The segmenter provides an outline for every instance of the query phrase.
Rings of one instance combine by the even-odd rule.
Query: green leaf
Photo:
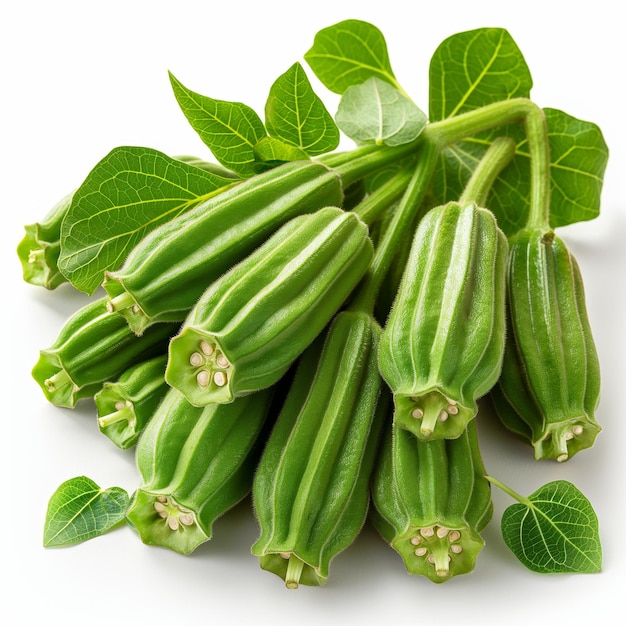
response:
[[[263,138],[255,147],[255,152],[259,160],[269,165],[299,160],[305,160],[309,159],[308,154],[301,149],[293,145],[269,136]]]
[[[339,144],[340,136],[339,131],[332,117],[321,100],[314,92],[303,68],[299,63],[295,63],[275,81],[271,88],[265,107],[265,119],[267,130],[271,136],[301,149],[311,157],[333,151]]]
[[[263,123],[254,110],[242,103],[219,100],[201,95],[186,88],[170,72],[170,79],[174,93],[180,107],[191,125],[219,162],[226,167],[231,169],[243,177],[249,177],[259,172],[259,165],[256,161],[254,147],[266,133]]]
[[[519,560],[530,570],[541,573],[595,573],[601,571],[602,555],[596,514],[587,498],[572,484],[566,481],[560,480],[546,484],[536,491],[528,498],[507,508],[502,517],[501,526],[503,537],[506,544]]]
[[[595,218],[599,213],[604,174],[607,164],[609,152],[600,129],[596,124],[578,119],[556,109],[544,109],[548,124],[551,159],[551,201],[550,220],[552,228]]]
[[[124,521],[125,512],[129,504],[129,497],[126,491],[118,487],[103,490],[92,480],[84,476],[79,476],[62,483],[50,498],[47,511],[44,530],[44,547],[67,546],[83,542],[103,534]]]
[[[123,262],[130,250],[149,232],[161,224],[184,212],[235,181],[229,177],[223,177],[190,164],[180,162],[150,148],[134,147],[119,147],[114,149],[95,166],[73,196],[72,202],[61,228],[61,253],[59,259],[59,270],[79,290],[91,295],[102,282],[105,270],[117,269]]]
[[[401,91],[402,90],[393,73],[384,36],[378,28],[368,22],[350,19],[320,30],[315,36],[313,46],[303,56],[319,80],[331,91],[342,94],[351,86],[365,82],[368,78],[375,76],[391,84]]]
[[[427,119],[424,113],[409,99],[388,83],[372,76],[361,84],[348,88],[341,99],[336,117],[338,125],[345,134],[359,144],[371,144],[396,146],[408,143],[416,139],[426,125]]]
[[[494,102],[519,97],[529,97],[532,84],[532,79],[523,55],[508,32],[500,28],[483,28],[456,34],[443,41],[435,52],[431,60],[429,71],[429,117],[431,121],[438,121]]]

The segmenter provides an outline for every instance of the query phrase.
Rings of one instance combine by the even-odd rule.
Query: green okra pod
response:
[[[364,523],[369,501],[369,481],[387,403],[381,399],[382,380],[377,368],[377,350],[380,328],[370,315],[346,310],[336,317],[325,336],[320,336],[302,356],[282,409],[264,450],[253,484],[253,504],[260,527],[260,535],[251,552],[259,558],[261,567],[283,578],[290,589],[299,585],[322,585],[327,581],[330,560],[353,542]]]
[[[423,575],[437,583],[445,582],[454,576],[471,572],[474,568],[477,556],[485,545],[480,533],[492,516],[493,508],[490,485],[485,476],[485,471],[479,448],[475,420],[471,420],[460,436],[455,439],[420,440],[404,429],[387,428],[373,479],[371,520],[381,535],[400,555],[409,573]]]
[[[368,235],[368,228],[356,214],[333,207],[327,207],[314,213],[292,219],[255,251],[209,286],[190,312],[179,333],[170,343],[166,379],[169,385],[183,392],[191,403],[198,406],[214,402],[231,402],[234,398],[272,385],[278,381],[296,359],[325,327],[364,275],[373,255],[373,247]]]
[[[167,357],[165,353],[133,365],[124,371],[117,379],[103,383],[102,387],[94,396],[100,431],[122,450],[133,446],[169,388],[164,377]]]
[[[343,201],[342,180],[338,173],[321,164],[310,161],[298,161],[285,164],[241,182],[153,230],[131,251],[120,269],[106,273],[104,287],[109,296],[109,308],[123,316],[136,333],[140,334],[150,325],[159,321],[183,321],[206,287],[260,245],[284,223],[295,216],[312,212],[328,205],[341,206]]]
[[[381,372],[393,392],[395,405],[394,423],[423,439],[458,437],[477,412],[477,399],[489,391],[499,377],[505,340],[505,294],[507,241],[490,212],[473,204],[450,203],[429,211],[419,223],[399,289],[381,339],[380,358]]]
[[[56,289],[59,285],[67,281],[58,268],[58,260],[60,252],[60,232],[62,222],[71,204],[74,193],[73,191],[59,201],[45,216],[42,221],[24,226],[25,234],[17,248],[17,253],[22,265],[23,279],[30,284],[44,287],[50,290]]]
[[[550,230],[530,228],[519,232],[511,241],[508,280],[509,329],[502,373],[491,395],[496,412],[505,426],[532,444],[536,459],[555,459],[562,463],[581,450],[592,446],[601,428],[595,418],[600,389],[600,367],[586,308],[583,282],[577,262],[563,241]]]
[[[51,346],[40,351],[40,356],[32,371],[33,376],[50,402],[56,406],[72,408],[79,399],[92,396],[101,389],[103,383],[116,377],[134,363],[165,352],[170,338],[176,331],[177,326],[173,324],[157,324],[141,337],[135,335],[123,318],[107,311],[105,296],[82,307],[67,320]]]
[[[165,547],[182,554],[190,554],[197,546],[211,539],[214,521],[250,493],[254,472],[264,439],[262,435],[270,407],[273,391],[269,389],[240,399],[228,405],[212,404],[202,408],[194,407],[176,390],[170,390],[149,422],[137,444],[136,459],[141,478],[141,484],[134,494],[126,517],[146,544]]]

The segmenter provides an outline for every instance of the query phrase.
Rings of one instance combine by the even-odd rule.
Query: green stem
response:
[[[360,217],[364,222],[370,226],[381,217],[382,213],[401,197],[411,178],[411,170],[403,170],[394,175],[365,197],[352,211]]]
[[[290,554],[285,578],[285,582],[288,589],[297,589],[299,585],[300,579],[305,563],[294,554]]]
[[[550,162],[546,120],[542,109],[527,98],[516,98],[498,102],[443,120],[429,124],[422,134],[422,138],[437,143],[441,148],[479,133],[499,126],[522,121],[525,125],[531,164],[531,187],[530,210],[527,227],[549,228],[550,178]]]
[[[516,146],[514,140],[508,137],[498,137],[493,142],[474,170],[458,202],[464,206],[473,202],[478,206],[485,206],[488,194],[495,180],[503,169],[509,164],[515,153]]]
[[[425,196],[435,169],[440,148],[433,142],[425,142],[407,188],[389,226],[377,247],[374,258],[366,275],[350,307],[353,310],[358,310],[372,313],[378,292],[392,262],[401,240],[407,233],[411,233],[416,211],[420,207]]]
[[[362,178],[387,166],[415,154],[422,142],[421,136],[415,141],[398,146],[391,147],[385,146],[367,146],[344,154],[344,159],[320,159],[320,161],[328,165],[332,163],[332,167],[338,172],[342,179],[345,188]]]
[[[485,474],[485,478],[491,483],[520,503],[526,506],[533,506],[529,499],[521,495],[499,481],[495,478]]]

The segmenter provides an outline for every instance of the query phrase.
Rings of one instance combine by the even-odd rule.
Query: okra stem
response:
[[[358,215],[364,222],[370,226],[380,217],[382,212],[388,208],[397,200],[401,197],[406,188],[411,176],[411,170],[402,170],[376,189],[365,198],[354,208],[352,212]]]
[[[478,206],[485,206],[488,194],[494,182],[500,173],[510,162],[514,156],[515,152],[515,144],[514,140],[508,137],[497,137],[493,142],[474,170],[459,200],[459,204],[466,205],[473,202]]]
[[[64,386],[70,384],[74,384],[65,370],[61,369],[56,373],[52,376],[46,379],[44,383],[46,387],[51,393],[59,389]]]
[[[422,134],[422,139],[436,142],[441,148],[479,133],[500,126],[520,121],[525,124],[531,167],[530,183],[531,187],[530,211],[526,227],[546,227],[549,223],[550,185],[550,164],[548,130],[544,112],[540,107],[527,98],[515,98],[509,100],[501,101],[452,117],[427,125]]]
[[[485,478],[491,483],[506,493],[514,499],[520,503],[528,506],[532,506],[529,499],[521,495],[495,478],[485,474]]]
[[[416,211],[420,206],[425,196],[435,169],[439,152],[439,146],[433,142],[425,142],[414,170],[405,192],[394,215],[390,225],[376,249],[374,258],[364,279],[353,301],[351,309],[369,313],[373,311],[377,295],[383,280],[389,269],[402,238],[413,231],[411,227],[414,222]]]
[[[286,587],[290,589],[297,589],[299,585],[300,579],[304,566],[304,562],[292,553],[289,558],[285,580]]]

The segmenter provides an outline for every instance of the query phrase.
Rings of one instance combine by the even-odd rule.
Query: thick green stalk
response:
[[[350,308],[369,313],[373,312],[375,302],[377,294],[390,266],[401,239],[407,235],[415,216],[415,212],[420,206],[424,198],[436,165],[439,149],[435,143],[427,141],[424,145],[411,179],[391,222],[376,250],[374,258]]]
[[[498,137],[491,145],[473,172],[459,200],[459,204],[463,206],[473,202],[478,206],[485,206],[488,194],[494,182],[504,167],[509,164],[515,153],[515,142],[510,137]]]
[[[420,136],[425,140],[434,142],[441,148],[479,133],[500,126],[521,121],[525,125],[531,164],[531,188],[530,211],[527,227],[549,227],[550,171],[549,143],[547,135],[547,124],[542,109],[527,98],[516,98],[491,104],[460,115],[429,124]]]

